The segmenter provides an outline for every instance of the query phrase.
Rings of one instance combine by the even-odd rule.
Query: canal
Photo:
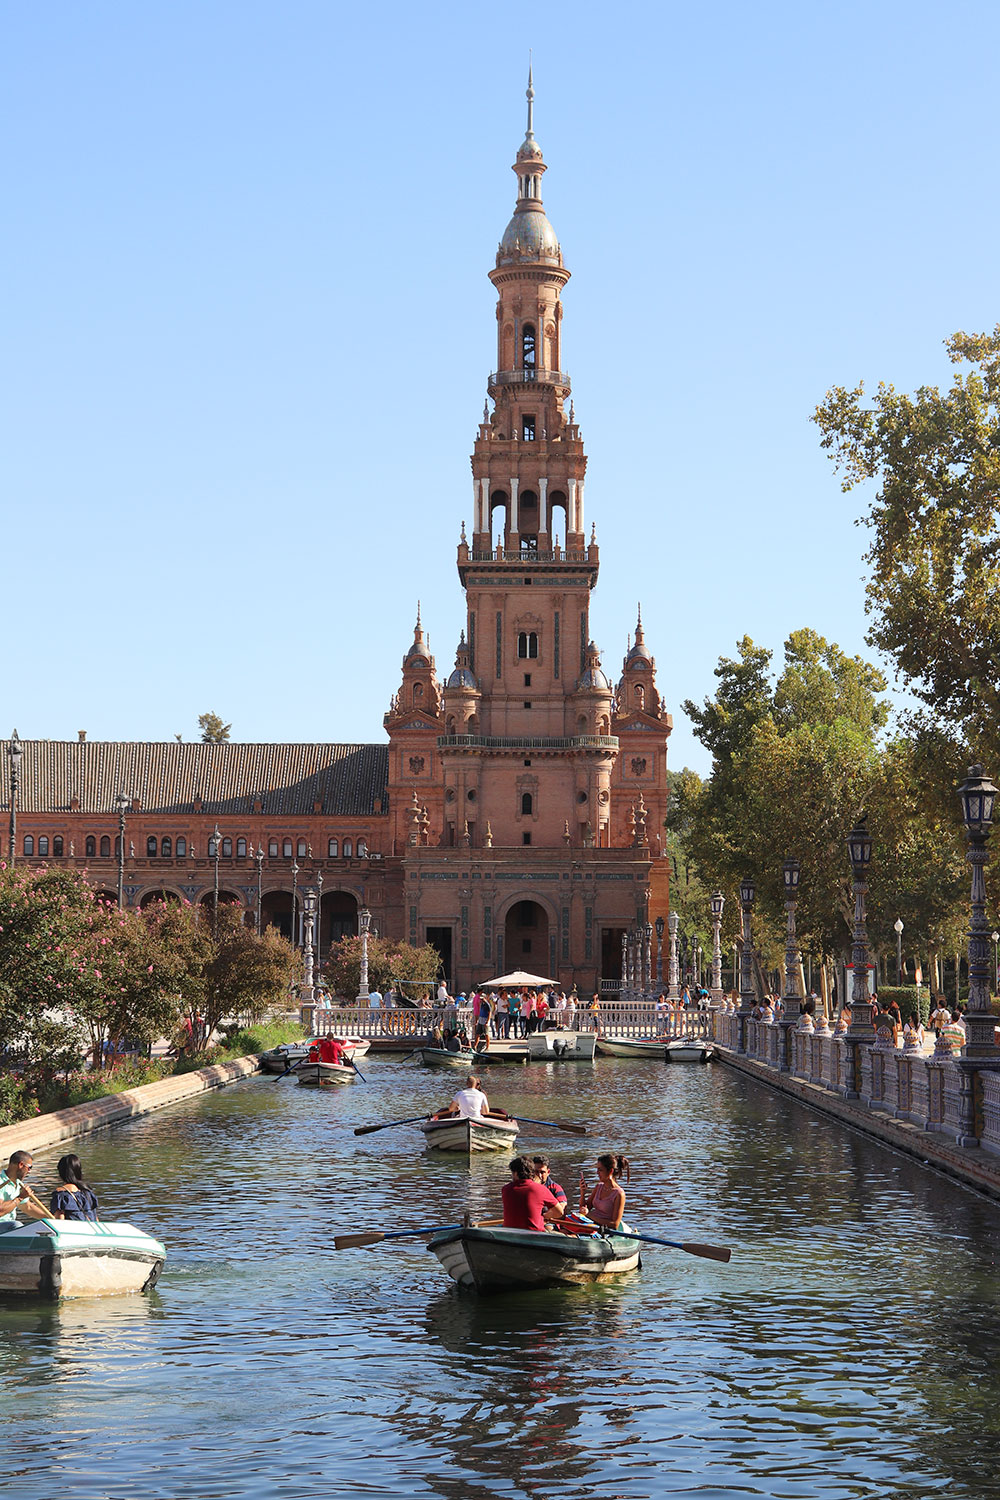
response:
[[[128,1299],[0,1307],[0,1450],[9,1494],[124,1500],[416,1495],[450,1500],[763,1496],[779,1500],[999,1496],[1000,1330],[996,1268],[1000,1207],[729,1069],[614,1060],[491,1070],[487,1089],[495,1102],[540,1117],[591,1122],[593,1139],[535,1130],[520,1147],[545,1150],[569,1194],[598,1151],[612,1147],[631,1156],[628,1219],[647,1233],[733,1245],[730,1266],[647,1246],[642,1272],[613,1284],[473,1300],[451,1292],[438,1263],[417,1241],[334,1254],[333,1229],[398,1228],[497,1212],[507,1158],[429,1159],[412,1125],[355,1138],[353,1126],[427,1110],[450,1097],[450,1079],[405,1063],[365,1058],[368,1084],[320,1092],[262,1077],[85,1139],[78,1146],[107,1218],[129,1219],[167,1242],[169,1263],[155,1292]],[[35,1189],[50,1185],[57,1151],[36,1158]]]

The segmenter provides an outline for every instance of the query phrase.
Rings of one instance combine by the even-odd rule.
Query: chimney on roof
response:
[[[83,729],[78,730],[78,742],[83,743],[86,741],[87,731]]]

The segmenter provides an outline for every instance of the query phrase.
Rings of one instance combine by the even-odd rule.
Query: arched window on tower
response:
[[[247,842],[245,838],[241,837],[237,841],[237,857],[241,858],[245,858],[247,854]]]
[[[96,838],[91,835],[86,837],[85,844],[85,857],[96,857]]]
[[[538,638],[536,632],[519,632],[517,654],[520,659],[534,659],[538,657]]]
[[[172,858],[172,840],[170,836],[163,836],[160,842],[160,858]]]
[[[339,840],[335,837],[328,839],[328,858],[339,858]]]
[[[531,793],[526,792],[521,794],[521,813],[525,816],[530,816],[533,812],[533,798]]]
[[[57,835],[53,837],[52,848],[53,855],[56,857],[62,857],[64,852],[64,842],[62,836]]]
[[[147,837],[146,844],[146,853],[149,858],[157,858],[157,837],[152,835]]]
[[[185,836],[178,836],[176,842],[176,855],[178,859],[183,859],[187,857],[187,841]]]
[[[100,857],[105,858],[110,857],[111,853],[111,844],[109,836],[102,836],[100,842]]]
[[[522,346],[522,365],[525,372],[525,379],[530,380],[534,379],[536,367],[537,347],[536,340],[536,331],[533,324],[527,323],[523,325],[521,342]]]

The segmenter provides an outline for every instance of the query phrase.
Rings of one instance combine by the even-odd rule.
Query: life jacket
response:
[[[554,1227],[563,1233],[574,1235],[596,1235],[601,1227],[583,1213],[578,1211],[573,1211],[564,1215],[561,1219],[554,1221]]]

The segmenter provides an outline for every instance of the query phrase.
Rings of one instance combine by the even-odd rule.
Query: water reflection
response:
[[[339,1255],[330,1249],[334,1229],[452,1222],[464,1211],[491,1217],[507,1174],[504,1156],[467,1162],[427,1156],[414,1126],[354,1138],[354,1126],[434,1108],[451,1086],[423,1070],[367,1058],[368,1086],[326,1093],[260,1079],[86,1140],[80,1152],[109,1212],[145,1227],[168,1243],[168,1268],[152,1296],[90,1303],[0,1305],[0,1440],[20,1495],[153,1500],[418,1494],[484,1500],[749,1496],[794,1500],[921,1500],[940,1491],[970,1500],[997,1496],[1000,1342],[996,1276],[1000,1210],[960,1187],[722,1068],[666,1069],[627,1061],[508,1070],[489,1089],[503,1105],[543,1117],[594,1122],[590,1139],[538,1133],[520,1144],[544,1149],[569,1192],[600,1149],[624,1149],[634,1162],[628,1214],[651,1232],[735,1245],[728,1268],[649,1246],[641,1274],[602,1287],[545,1290],[480,1300],[449,1291],[439,1264],[418,1241]],[[58,1149],[35,1159],[40,1186],[48,1181]]]

